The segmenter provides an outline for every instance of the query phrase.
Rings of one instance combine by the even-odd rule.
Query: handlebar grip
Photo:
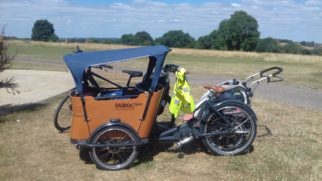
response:
[[[272,68],[265,69],[259,72],[260,76],[260,77],[264,77],[263,74],[270,71],[274,70],[276,71],[269,75],[275,76],[281,73],[283,70],[281,67],[270,67]]]

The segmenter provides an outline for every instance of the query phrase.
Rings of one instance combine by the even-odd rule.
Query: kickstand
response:
[[[183,157],[184,159],[184,153],[181,148],[181,146],[179,146],[178,149],[178,158],[182,159]]]

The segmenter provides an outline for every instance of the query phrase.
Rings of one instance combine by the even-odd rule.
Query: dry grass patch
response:
[[[263,59],[267,61],[271,61],[274,62],[279,61],[297,63],[303,63],[303,62],[315,64],[313,63],[321,63],[322,59],[322,56],[314,56],[298,55],[294,54],[266,53],[249,52],[237,51],[227,51],[211,50],[189,49],[174,48],[172,49],[173,51],[169,54],[178,55],[184,55],[201,56],[222,57],[231,57],[246,58],[250,58]]]
[[[304,63],[302,62],[311,63],[321,63],[322,59],[322,56],[312,56],[292,54],[270,53],[245,52],[243,51],[230,51],[208,50],[197,49],[179,48],[173,48],[169,55],[181,55],[200,56],[223,57],[251,58],[263,59],[267,61],[280,61],[296,63]],[[37,45],[52,47],[74,48],[79,45],[82,49],[89,50],[99,50],[116,49],[136,47],[138,46],[133,46],[113,44],[86,43],[68,43],[62,42],[58,43],[54,42],[47,42],[29,41],[23,42],[25,41],[16,40],[10,41],[10,43],[24,45],[22,44]]]
[[[216,179],[243,180],[318,180],[322,179],[322,147],[321,143],[322,129],[320,122],[322,118],[322,113],[283,105],[263,100],[255,100],[253,106],[258,116],[258,135],[254,143],[253,149],[249,154],[229,157],[212,156],[204,152],[202,147],[191,154],[186,155],[183,159],[179,159],[176,152],[168,151],[162,146],[155,147],[151,146],[142,148],[140,158],[132,168],[116,172],[104,171],[96,169],[94,164],[85,162],[80,159],[78,150],[70,144],[68,134],[59,134],[55,129],[52,123],[52,115],[60,97],[26,110],[22,110],[0,118],[0,180],[116,180],[212,180]],[[271,131],[271,135],[269,135],[265,126]]]

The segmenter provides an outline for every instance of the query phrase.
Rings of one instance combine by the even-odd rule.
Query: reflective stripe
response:
[[[188,87],[184,87],[183,90],[185,92],[190,92],[190,88]]]

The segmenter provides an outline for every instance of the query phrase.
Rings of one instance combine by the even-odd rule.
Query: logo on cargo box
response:
[[[135,109],[135,108],[143,105],[143,103],[115,103],[115,109],[118,110],[130,110]]]

